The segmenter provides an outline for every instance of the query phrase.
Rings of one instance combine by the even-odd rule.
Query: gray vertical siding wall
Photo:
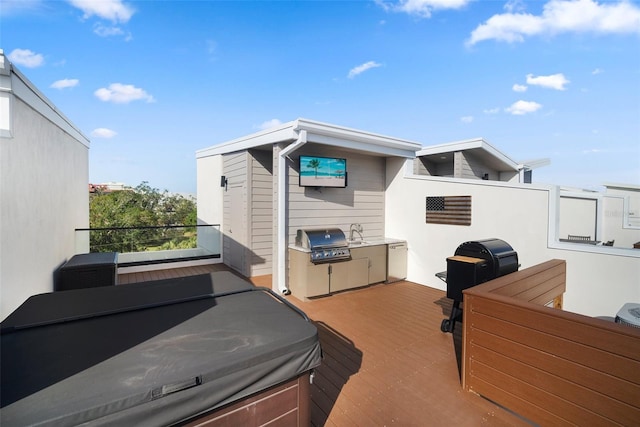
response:
[[[243,249],[247,247],[248,243],[246,239],[248,235],[247,205],[247,182],[248,152],[243,151],[223,155],[223,172],[228,181],[228,187],[223,196],[223,243],[224,263],[237,269],[244,275],[248,275],[248,264]],[[242,226],[243,230],[235,230],[231,232],[231,227],[237,224]],[[236,197],[236,203],[232,203],[232,197]]]
[[[499,180],[499,173],[495,170],[491,169],[470,153],[460,152],[456,154],[456,178],[481,179],[485,173],[488,174],[488,178],[491,180]]]
[[[223,215],[223,248],[225,255],[224,262],[248,277],[272,273],[273,248],[273,192],[272,155],[270,151],[249,150],[223,155],[223,170],[228,182],[228,191],[224,192]]]
[[[272,151],[251,150],[249,154],[250,168],[249,182],[251,182],[249,206],[249,248],[251,259],[251,276],[271,274],[273,259],[273,230],[274,226],[273,215],[273,166]]]
[[[415,158],[413,165],[414,173],[419,175],[432,176],[450,177],[454,177],[454,164],[450,162],[444,163],[435,163],[431,162],[425,158]]]
[[[363,226],[365,239],[377,239],[385,237],[384,223],[385,199],[385,169],[386,161],[384,157],[375,157],[336,150],[331,150],[310,144],[290,155],[288,183],[289,194],[287,199],[289,244],[295,243],[296,230],[303,228],[338,228],[348,234],[351,223],[358,223]],[[247,276],[273,274],[274,258],[275,196],[274,153],[270,151],[251,150],[223,155],[223,171],[228,180],[228,191],[224,193],[223,224],[223,238],[224,262]],[[347,159],[348,184],[346,188],[322,188],[298,187],[298,158],[300,154],[306,154],[330,157],[342,157]],[[236,194],[237,207],[231,203],[232,193]],[[230,233],[231,224],[236,224],[234,232]],[[242,232],[237,229],[239,223],[244,227]]]
[[[312,145],[306,145],[291,156],[293,163],[289,169],[289,191],[288,210],[289,244],[294,243],[297,229],[310,228],[338,228],[343,230],[348,237],[350,224],[358,223],[363,226],[365,239],[385,238],[384,221],[385,201],[385,158],[369,156],[320,147]],[[347,158],[347,166],[348,184],[346,188],[323,188],[299,187],[298,160],[300,154]]]
[[[500,181],[511,181],[518,182],[520,174],[516,171],[501,172],[491,168],[471,153],[461,151],[454,153],[454,159],[453,163],[435,163],[431,162],[425,158],[416,158],[413,163],[413,172],[418,175],[447,177],[456,178],[481,179],[486,172],[489,180]]]
[[[413,160],[413,170],[415,174],[421,175],[432,176],[437,175],[436,173],[437,169],[437,165],[423,157],[421,159],[420,157]]]

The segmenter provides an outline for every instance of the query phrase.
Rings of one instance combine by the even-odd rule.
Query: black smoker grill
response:
[[[462,312],[459,305],[463,299],[463,290],[507,274],[517,271],[519,267],[517,252],[506,242],[496,238],[464,242],[456,250],[454,256],[447,258],[447,272],[436,273],[436,276],[447,282],[447,297],[454,301],[450,317],[442,321],[441,328],[442,332],[453,332],[456,320],[461,320]]]
[[[330,262],[341,260],[347,260],[351,258],[350,252],[346,238],[342,230],[335,228],[330,229],[297,230],[296,241],[296,245],[311,250],[310,261],[315,264]]]

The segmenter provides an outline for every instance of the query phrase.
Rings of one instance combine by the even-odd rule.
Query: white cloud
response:
[[[22,14],[29,14],[36,13],[42,10],[46,10],[48,6],[44,4],[43,0],[21,0],[19,1],[1,1],[0,13],[0,17],[15,16]]]
[[[538,34],[543,31],[543,22],[537,17],[527,14],[514,14],[509,13],[505,14],[492,16],[486,23],[479,26],[471,33],[471,37],[467,40],[466,45],[472,45],[483,40],[494,39],[509,42],[524,41],[524,35],[533,35]]]
[[[101,37],[108,37],[124,35],[124,31],[120,27],[110,26],[106,26],[99,23],[96,23],[94,26],[93,32],[97,35]]]
[[[481,41],[494,39],[499,41],[514,42],[522,42],[525,37],[543,34],[552,35],[568,32],[586,32],[598,34],[621,33],[640,33],[640,8],[627,1],[600,3],[594,0],[551,0],[544,4],[542,15],[534,15],[527,13],[507,13],[494,15],[473,30],[470,37],[467,41],[467,45],[473,45]]]
[[[117,135],[117,132],[114,131],[110,129],[104,128],[95,128],[91,133],[92,137],[109,139]]]
[[[374,61],[370,61],[355,67],[350,70],[347,77],[351,79],[358,75],[368,70],[374,68],[379,67],[382,65]]]
[[[591,149],[587,149],[582,151],[581,153],[585,155],[602,153],[605,152],[607,152],[607,150],[597,148],[593,148]]]
[[[35,68],[40,66],[44,64],[44,59],[43,55],[39,54],[27,49],[14,49],[7,57],[14,64],[23,66],[29,68]]]
[[[482,111],[486,114],[496,114],[500,112],[500,108],[498,107],[494,108],[488,109],[486,109]]]
[[[101,88],[95,91],[94,95],[103,101],[117,103],[127,103],[138,100],[145,100],[148,102],[155,102],[154,98],[143,90],[132,85],[126,85],[119,83],[113,83],[107,88]]]
[[[87,19],[94,15],[102,19],[105,19],[115,23],[117,22],[124,23],[128,22],[136,11],[133,8],[119,0],[102,0],[98,1],[92,0],[68,0],[71,5],[83,11],[84,15],[83,18]]]
[[[547,88],[558,90],[566,90],[565,85],[571,82],[561,73],[545,76],[534,76],[531,74],[526,75],[526,80],[529,85],[535,85]]]
[[[594,69],[591,73],[592,75],[596,75],[600,74],[604,72],[605,71],[599,68]]]
[[[460,118],[460,121],[464,123],[469,123],[473,122],[474,118],[473,116],[464,116]]]
[[[272,119],[267,121],[266,121],[259,125],[259,129],[264,130],[278,126],[282,124],[282,122],[278,119]]]
[[[516,92],[524,92],[526,91],[528,87],[525,85],[515,84],[512,86],[512,90]]]
[[[522,115],[534,112],[542,108],[542,105],[536,102],[519,100],[511,105],[511,106],[505,109],[505,111],[513,115]]]
[[[63,89],[77,86],[79,84],[79,80],[77,79],[64,79],[56,81],[50,85],[51,88],[58,89]]]
[[[467,5],[471,0],[406,0],[392,1],[376,0],[377,4],[387,11],[397,12],[401,12],[424,18],[429,18],[434,10],[451,9],[458,9]]]
[[[507,12],[512,13],[518,11],[522,11],[526,8],[522,0],[509,0],[503,7]]]

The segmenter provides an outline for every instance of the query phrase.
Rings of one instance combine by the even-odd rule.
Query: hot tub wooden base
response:
[[[310,373],[306,372],[298,377],[246,398],[195,418],[180,425],[189,427],[202,426],[248,426],[246,427],[267,425],[290,426],[308,426],[310,422],[310,411],[309,407],[310,395]]]

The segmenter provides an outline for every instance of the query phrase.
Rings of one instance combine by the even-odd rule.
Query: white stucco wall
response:
[[[11,137],[4,134],[0,139],[0,318],[4,319],[9,314],[30,296],[54,290],[54,272],[75,253],[75,228],[88,228],[89,223],[88,180],[88,140],[78,140],[43,115],[39,105],[34,108],[15,96],[11,99]]]
[[[529,267],[550,259],[557,258],[567,260],[567,290],[564,296],[564,309],[591,316],[613,316],[625,302],[640,302],[640,254],[631,249],[596,247],[585,245],[577,250],[570,244],[555,243],[554,236],[550,245],[549,232],[555,232],[555,224],[550,227],[549,212],[557,207],[556,196],[551,187],[482,181],[460,180],[432,177],[405,177],[405,161],[401,159],[388,159],[387,164],[386,221],[385,225],[387,237],[406,239],[409,243],[408,280],[421,284],[445,290],[446,284],[435,277],[435,273],[446,270],[446,258],[453,255],[458,245],[465,241],[497,237],[510,244],[518,253],[521,268]],[[427,196],[449,196],[469,194],[472,198],[472,226],[425,224],[425,200]],[[556,221],[552,214],[551,221]]]
[[[619,188],[607,188],[603,198],[603,209],[602,216],[603,220],[602,235],[602,240],[615,240],[614,246],[626,248],[631,247],[636,243],[640,242],[640,186],[631,186],[627,189]]]
[[[386,210],[386,237],[406,239],[409,243],[408,280],[445,290],[447,285],[436,277],[435,273],[446,270],[446,258],[453,255],[458,245],[466,241],[497,237],[507,242],[518,252],[519,260],[523,268],[536,264],[544,260],[544,256],[535,248],[546,247],[547,237],[547,191],[505,183],[476,180],[454,180],[449,178],[423,177],[403,178],[402,159],[388,160],[387,177],[392,180],[387,187]],[[427,224],[425,220],[426,196],[457,196],[470,195],[472,199],[472,215],[471,226]]]
[[[221,155],[217,155],[206,157],[198,158],[196,162],[197,192],[197,223],[200,225],[211,225],[218,224],[223,225],[223,194],[225,190],[220,184],[220,178],[223,174],[223,164]],[[219,244],[220,238],[214,239],[200,239],[201,228],[198,233],[199,233],[198,245],[205,248],[208,242],[216,242]],[[220,247],[210,248],[206,248],[215,251],[220,251]]]
[[[594,197],[590,198],[572,197],[561,196],[559,202],[560,211],[559,238],[568,238],[569,235],[588,236],[592,240],[598,240],[597,229],[598,205],[598,199]]]
[[[640,303],[640,258],[632,256],[634,249],[604,248],[598,253],[548,248],[548,259],[564,259],[567,263],[567,289],[564,295],[563,309],[570,311],[591,316],[608,316],[613,317],[624,304],[630,302]]]

